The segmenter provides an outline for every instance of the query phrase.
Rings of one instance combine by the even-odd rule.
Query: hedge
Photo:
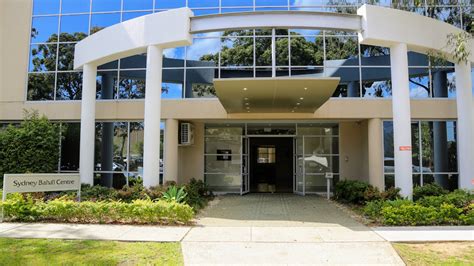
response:
[[[45,202],[41,200],[37,200],[17,194],[4,202],[0,204],[0,208],[4,207],[4,216],[7,221],[42,221],[59,222],[82,223],[115,223],[138,224],[185,224],[190,222],[194,216],[194,212],[190,205],[173,202],[168,202],[161,200],[153,201],[149,199],[145,200],[135,200],[130,203],[115,201],[100,201],[92,202],[90,201],[78,202],[62,198]]]

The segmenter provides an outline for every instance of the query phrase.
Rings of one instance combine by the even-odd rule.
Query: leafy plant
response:
[[[184,187],[179,188],[175,186],[170,186],[166,192],[164,192],[162,198],[167,201],[170,202],[176,202],[180,203],[185,201],[187,194]]]
[[[200,209],[206,206],[209,199],[210,198],[212,198],[212,193],[208,188],[204,181],[192,178],[188,184],[186,186],[186,190],[188,194],[186,198],[186,203],[188,204],[195,209],[195,210]]]
[[[444,189],[436,183],[431,183],[433,184],[426,184],[423,186],[416,186],[413,190],[413,200],[416,201],[424,197],[429,196],[438,196],[443,195],[448,193],[448,191]]]
[[[2,184],[3,174],[8,173],[26,173],[30,172],[39,173],[55,172],[58,166],[59,150],[58,146],[60,138],[60,130],[59,125],[51,122],[44,116],[40,116],[37,111],[25,111],[24,115],[24,119],[18,126],[10,125],[4,130],[0,131],[0,187]]]
[[[336,183],[335,188],[335,199],[342,202],[358,204],[364,203],[365,201],[364,193],[368,189],[370,185],[364,182],[359,181],[347,180],[343,180]]]
[[[160,200],[158,201],[153,201],[149,199],[143,200],[135,200],[130,203],[115,201],[99,201],[95,202],[89,201],[80,202],[59,198],[48,202],[40,201],[34,201],[22,197],[22,195],[17,194],[16,198],[11,198],[4,202],[0,202],[0,208],[3,207],[5,211],[5,218],[9,221],[43,221],[85,223],[116,223],[139,224],[182,224],[187,223],[194,217],[194,211],[190,206],[173,201],[169,202]]]

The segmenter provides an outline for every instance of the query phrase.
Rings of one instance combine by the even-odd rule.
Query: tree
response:
[[[0,175],[2,179],[4,173],[48,173],[57,171],[59,158],[59,151],[60,131],[59,124],[54,124],[48,120],[46,116],[39,116],[38,112],[34,111],[29,112],[25,111],[24,119],[18,126],[10,125],[4,130],[0,131]]]

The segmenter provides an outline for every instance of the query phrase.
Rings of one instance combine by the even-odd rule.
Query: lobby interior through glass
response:
[[[236,193],[245,194],[251,192],[267,192],[304,194],[326,192],[326,172],[334,175],[333,183],[339,179],[339,132],[337,123],[313,123],[255,122],[253,123],[232,123],[206,124],[205,131],[205,182],[213,191],[227,193]]]

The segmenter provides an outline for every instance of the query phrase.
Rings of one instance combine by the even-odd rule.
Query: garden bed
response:
[[[81,193],[82,201],[78,201],[75,193],[41,193],[9,194],[5,202],[0,203],[0,208],[4,209],[4,220],[11,222],[49,222],[72,223],[115,224],[148,224],[177,225],[190,224],[196,212],[205,206],[212,195],[202,181],[197,181],[193,179],[187,184],[180,187],[174,185],[146,188],[139,184],[119,190],[97,186],[83,186]]]
[[[415,187],[413,194],[413,201],[402,198],[399,194],[399,189],[391,188],[384,192],[380,192],[375,188],[366,183],[358,181],[342,181],[336,184],[335,200],[342,203],[350,208],[356,213],[360,215],[365,224],[374,225],[399,226],[436,225],[474,225],[474,194],[468,191],[462,190],[456,190],[452,192],[447,191],[435,184],[428,184],[422,187]]]

